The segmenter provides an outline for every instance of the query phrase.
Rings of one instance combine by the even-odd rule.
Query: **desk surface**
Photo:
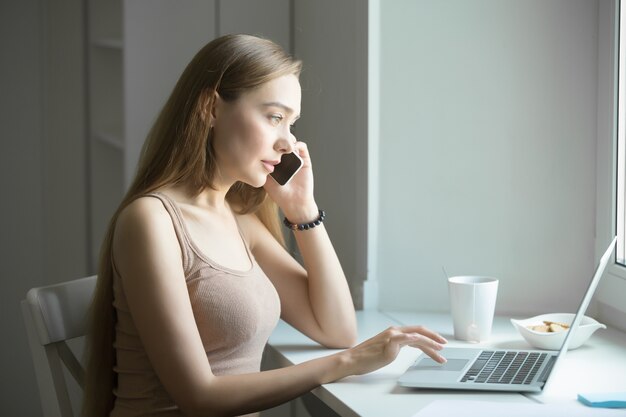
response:
[[[474,400],[508,402],[564,402],[576,404],[576,395],[580,392],[616,391],[626,389],[626,334],[610,329],[597,331],[585,345],[567,354],[547,391],[539,395],[525,395],[514,393],[477,392],[412,389],[398,386],[395,381],[414,361],[422,351],[405,347],[393,363],[370,374],[350,377],[316,388],[312,393],[341,416],[372,416],[391,415],[401,417],[409,417],[433,401],[438,399],[457,400]],[[530,348],[505,317],[495,317],[492,336],[489,342],[474,344],[453,340],[451,320],[447,314],[396,312],[358,311],[357,315],[359,341],[365,340],[392,325],[422,324],[438,332],[448,339],[450,346],[495,347],[500,348],[526,349]],[[287,366],[328,355],[334,351],[323,348],[287,324],[281,321],[267,343],[279,366]]]

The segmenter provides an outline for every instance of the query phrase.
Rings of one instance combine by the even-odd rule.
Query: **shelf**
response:
[[[121,151],[125,151],[123,129],[124,124],[123,105],[123,93],[122,58],[121,49],[115,48],[116,42],[102,42],[101,46],[96,47],[91,55],[90,71],[90,120],[92,137]],[[99,40],[113,40],[116,38],[102,38]]]
[[[98,38],[91,41],[92,45],[96,47],[112,49],[119,50],[123,50],[123,43],[122,39],[114,38]]]
[[[118,150],[123,151],[124,149],[124,142],[122,136],[118,134],[107,132],[101,131],[97,131],[92,133],[93,138],[102,142]]]
[[[99,40],[104,39],[123,39],[122,25],[123,5],[122,0],[88,0],[89,16],[89,34],[90,38],[94,43]]]
[[[95,134],[90,150],[91,159],[90,170],[90,196],[91,214],[90,218],[91,228],[91,257],[93,265],[97,265],[101,246],[104,240],[110,220],[122,199],[124,194],[123,171],[124,158],[118,149],[103,140],[95,140]]]
[[[91,240],[91,264],[95,266],[98,262],[100,248],[105,237],[109,222],[124,194],[124,166],[126,147],[124,137],[124,98],[123,69],[124,51],[123,20],[124,0],[87,0],[88,44],[88,51],[89,113],[89,135],[85,140],[89,141],[90,163],[90,211],[89,216]]]

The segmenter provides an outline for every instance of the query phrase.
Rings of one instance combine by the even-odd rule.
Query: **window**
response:
[[[626,266],[626,248],[625,244],[626,226],[626,208],[625,204],[626,184],[625,178],[626,176],[626,115],[626,7],[620,7],[619,42],[619,54],[618,109],[617,161],[616,170],[617,177],[616,196],[616,230],[618,238],[618,244],[616,252],[616,261],[620,264]]]
[[[617,174],[617,183],[616,196],[617,208],[616,217],[618,241],[616,255],[616,262],[626,267],[626,249],[625,245],[626,225],[626,210],[625,203],[626,185],[625,181],[626,171],[626,142],[625,138],[626,134],[626,127],[624,124],[626,112],[626,108],[622,106],[622,102],[625,99],[623,89],[625,87],[623,83],[624,70],[620,64],[620,96],[619,115],[618,139]]]

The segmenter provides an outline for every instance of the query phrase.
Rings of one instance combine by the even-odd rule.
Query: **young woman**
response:
[[[112,219],[102,251],[97,287],[92,309],[84,409],[85,416],[209,416],[250,414],[295,398],[317,386],[350,375],[367,373],[393,361],[402,345],[416,346],[438,361],[446,361],[437,352],[446,339],[422,327],[391,328],[357,346],[355,315],[346,280],[323,224],[323,216],[314,199],[312,163],[306,146],[291,134],[290,127],[300,115],[301,91],[298,78],[302,66],[271,41],[244,35],[228,35],[210,42],[195,56],[182,75],[146,140],[136,178]],[[282,369],[260,372],[261,352],[279,317],[324,346],[347,349],[323,358]],[[270,176],[283,154],[296,151],[303,160],[303,167],[287,185],[279,186]],[[304,262],[304,268],[285,251],[277,206],[284,212],[286,225],[309,225],[308,229],[293,231]]]

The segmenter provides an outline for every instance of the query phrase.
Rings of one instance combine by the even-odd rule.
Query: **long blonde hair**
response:
[[[149,133],[143,148],[135,178],[110,222],[101,248],[97,284],[90,312],[83,411],[85,417],[107,417],[114,406],[113,390],[116,384],[116,376],[113,370],[115,359],[114,341],[116,316],[113,306],[113,283],[112,244],[115,225],[120,212],[137,198],[170,184],[188,184],[194,192],[199,193],[207,187],[211,187],[215,172],[215,163],[212,145],[212,130],[203,114],[204,109],[211,107],[216,92],[226,101],[236,100],[241,94],[283,75],[292,74],[299,76],[302,63],[292,58],[278,45],[268,40],[248,35],[226,35],[210,42],[198,52],[185,69]],[[257,189],[243,183],[236,183],[228,192],[226,198],[241,214],[254,212],[277,239],[284,244],[276,205],[268,198],[262,188]]]

